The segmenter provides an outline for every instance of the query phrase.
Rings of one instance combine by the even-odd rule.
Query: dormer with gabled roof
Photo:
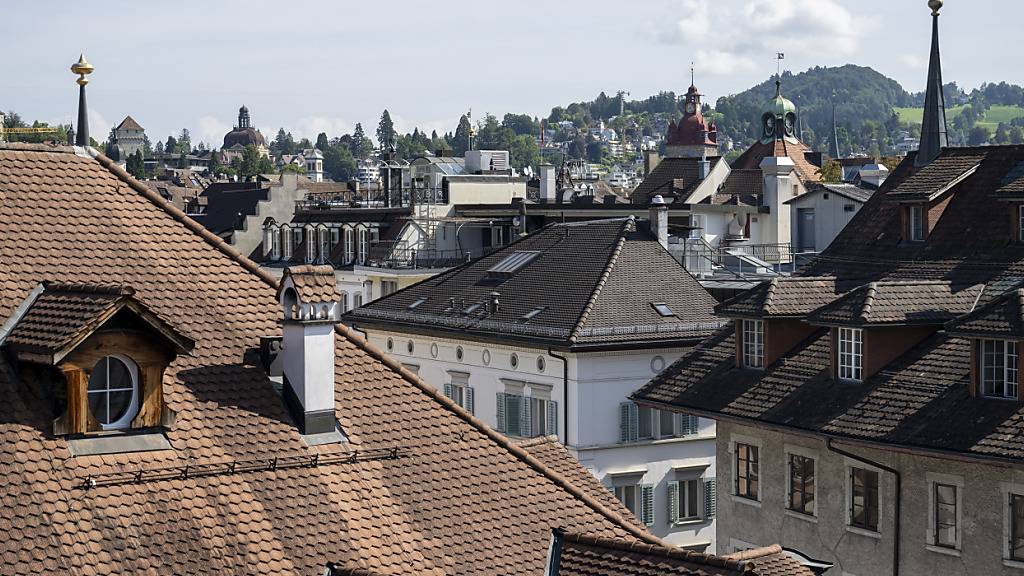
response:
[[[901,232],[902,242],[917,243],[926,241],[961,184],[970,178],[978,169],[981,162],[985,157],[985,153],[969,150],[959,151],[953,150],[922,167],[885,193],[884,200],[900,204]]]
[[[53,433],[78,435],[102,431],[144,429],[167,425],[173,420],[173,413],[164,403],[163,374],[177,356],[190,353],[194,343],[136,299],[133,288],[111,285],[44,283],[37,287],[0,329],[0,345],[18,361],[21,370],[34,371],[41,376],[36,382],[52,381],[52,389],[40,393],[53,394],[57,407]]]
[[[946,331],[952,336],[970,339],[971,345],[970,394],[974,396],[1012,400],[1020,400],[1020,373],[1024,367],[1020,348],[1024,337],[1024,288],[1015,288],[970,313],[946,324]]]

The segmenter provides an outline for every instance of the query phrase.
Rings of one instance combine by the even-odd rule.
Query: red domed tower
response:
[[[718,155],[717,138],[717,128],[713,123],[709,125],[701,113],[701,95],[692,83],[685,96],[684,105],[684,116],[676,123],[670,123],[666,137],[666,157],[697,157]]]

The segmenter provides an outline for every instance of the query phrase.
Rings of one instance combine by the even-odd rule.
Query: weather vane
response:
[[[784,53],[780,52],[778,52],[776,57],[777,61],[777,76],[781,77],[781,64],[785,57]]]

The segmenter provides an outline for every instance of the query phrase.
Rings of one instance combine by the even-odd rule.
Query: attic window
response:
[[[428,301],[428,297],[421,297],[408,305],[407,310],[413,310]]]
[[[657,311],[660,316],[665,317],[671,317],[676,315],[667,304],[663,303],[651,303],[652,307]]]
[[[523,315],[521,318],[526,321],[533,319],[546,309],[544,307],[536,307]]]
[[[541,253],[538,251],[515,251],[487,270],[488,276],[495,277],[505,278],[510,276],[537,257]]]
[[[913,205],[908,207],[908,217],[909,223],[908,228],[910,241],[919,242],[924,241],[924,207],[921,205]]]

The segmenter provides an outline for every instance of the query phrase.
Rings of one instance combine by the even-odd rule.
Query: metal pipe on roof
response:
[[[569,413],[568,390],[568,364],[566,356],[561,356],[555,353],[553,348],[549,347],[547,353],[551,356],[562,361],[563,365],[563,427],[564,443],[568,445],[569,441],[568,433],[569,427]]]

